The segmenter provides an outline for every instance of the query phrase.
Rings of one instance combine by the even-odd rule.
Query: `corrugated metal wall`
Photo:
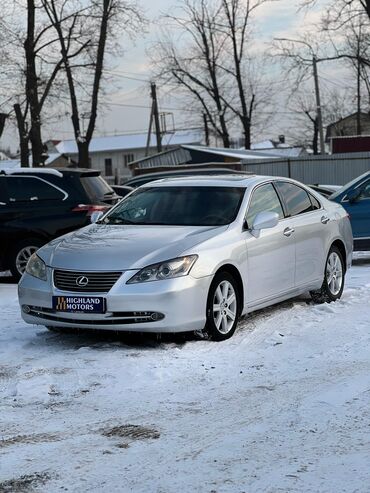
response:
[[[370,152],[364,153],[342,154],[323,156],[306,156],[301,158],[287,159],[243,161],[246,171],[252,172],[261,175],[266,175],[290,177],[307,184],[325,184],[342,185],[362,174],[370,169]]]

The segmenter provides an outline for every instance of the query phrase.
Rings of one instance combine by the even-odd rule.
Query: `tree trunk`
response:
[[[241,118],[243,128],[244,138],[244,146],[247,150],[251,148],[251,124],[250,119],[246,117],[247,118],[242,117],[244,118]]]
[[[34,167],[43,166],[43,147],[41,135],[41,131],[40,108],[38,94],[38,79],[36,71],[35,38],[35,7],[34,0],[27,0],[27,36],[24,45],[26,60],[26,91],[27,101],[29,105],[31,120],[30,139],[32,147],[32,158]]]
[[[85,140],[81,142],[77,142],[78,150],[78,167],[83,168],[90,168],[89,151],[89,144],[90,143]]]
[[[20,155],[20,161],[21,167],[29,167],[29,153],[28,146],[29,138],[25,118],[23,114],[19,104],[14,104],[14,109],[16,117],[19,137]]]

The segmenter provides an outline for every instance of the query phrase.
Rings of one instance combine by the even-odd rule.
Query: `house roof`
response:
[[[277,152],[275,156],[273,152],[263,152],[251,150],[210,147],[193,145],[183,145],[182,147],[185,149],[201,152],[214,155],[219,155],[232,158],[239,159],[249,159],[247,158],[256,159],[262,159],[274,157],[281,157]]]
[[[146,147],[147,135],[146,133],[139,133],[141,134],[120,135],[105,137],[97,137],[93,138],[90,144],[89,151],[90,153],[111,151],[128,150],[138,149]],[[164,147],[169,146],[176,146],[184,144],[200,143],[202,139],[201,131],[177,131],[170,134],[165,134],[162,138],[162,144]],[[62,154],[77,154],[78,152],[77,145],[75,140],[64,140],[56,144],[57,151]],[[156,139],[155,135],[151,134],[150,147],[156,147]]]
[[[355,112],[334,122],[330,123],[327,127],[327,129],[328,129],[339,124],[347,121],[348,120],[355,118],[357,118],[357,112]],[[365,119],[370,120],[370,114],[365,112],[360,112],[360,114],[361,118]]]

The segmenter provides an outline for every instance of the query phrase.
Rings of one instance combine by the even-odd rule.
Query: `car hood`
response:
[[[93,224],[52,241],[38,251],[38,255],[51,267],[83,271],[100,270],[118,270],[139,269],[156,262],[164,261],[179,256],[196,245],[225,231],[229,226],[207,227],[181,226],[155,226],[109,225]]]

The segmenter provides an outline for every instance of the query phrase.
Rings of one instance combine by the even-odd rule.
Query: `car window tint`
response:
[[[84,188],[90,199],[95,200],[102,200],[106,197],[108,197],[114,194],[113,190],[105,180],[100,176],[87,176],[81,175],[81,182]]]
[[[280,201],[275,190],[271,183],[264,185],[260,186],[253,192],[246,218],[247,220],[248,227],[252,227],[254,219],[259,212],[265,211],[276,212],[279,216],[280,219],[284,217],[284,215]]]
[[[364,183],[361,188],[361,192],[359,196],[359,199],[369,199],[370,197],[370,181],[368,181]]]
[[[287,207],[289,216],[293,216],[314,210],[309,197],[307,192],[302,188],[292,183],[286,182],[276,182],[276,185],[284,200]]]
[[[313,209],[316,210],[321,208],[321,204],[320,203],[313,195],[309,194],[309,195]]]
[[[37,178],[29,177],[12,176],[6,178],[9,202],[30,201],[47,200],[64,200],[65,194],[47,183]]]

